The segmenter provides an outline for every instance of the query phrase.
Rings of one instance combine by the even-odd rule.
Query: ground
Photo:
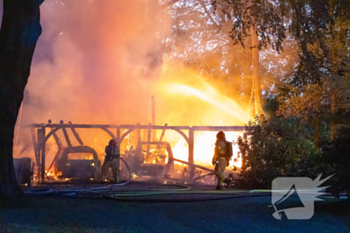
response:
[[[199,188],[192,186],[193,194],[157,195],[137,196],[119,199],[96,198],[98,196],[79,196],[82,198],[66,197],[57,194],[32,197],[26,197],[24,202],[16,206],[4,206],[0,208],[0,232],[87,232],[228,232],[350,232],[350,202],[330,200],[323,202],[316,202],[315,213],[312,219],[295,221],[285,220],[277,220],[272,217],[274,210],[271,206],[271,196],[267,193],[259,195],[253,195],[247,192],[227,191],[232,193],[228,195],[209,191],[212,187]],[[130,186],[132,190],[155,190],[155,185],[148,189],[144,186],[137,188]],[[114,188],[125,192],[129,188],[125,186]],[[227,199],[213,200],[222,197]],[[198,190],[200,194],[195,194]]]

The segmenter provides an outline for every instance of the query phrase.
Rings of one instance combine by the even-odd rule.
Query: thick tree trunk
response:
[[[334,121],[335,117],[336,107],[336,98],[335,93],[331,93],[330,100],[330,108],[331,116],[330,125],[330,129],[329,140],[332,141],[334,140],[336,132],[336,129]]]
[[[251,31],[252,51],[252,56],[253,76],[253,88],[255,104],[255,115],[261,116],[259,115],[263,114],[262,105],[261,84],[261,79],[259,65],[259,48],[258,50],[259,43],[257,34],[254,26],[251,26]]]
[[[41,33],[40,18],[40,14],[39,7],[43,0],[3,0],[3,17],[0,35],[0,194],[2,198],[16,199],[21,196],[21,190],[17,183],[14,171],[12,151],[13,151],[13,142],[14,130],[19,109],[23,98],[23,94],[30,72],[31,63],[36,43]]]
[[[314,138],[315,146],[318,150],[319,149],[321,144],[321,122],[319,118],[315,118],[313,121],[314,134]]]
[[[330,111],[331,115],[330,126],[329,141],[333,141],[335,137],[336,130],[334,122],[335,115],[336,109],[336,104],[335,85],[331,85],[330,104]],[[331,83],[336,82],[337,70],[337,66],[335,50],[334,45],[331,45],[330,52],[332,64],[331,70],[332,72],[331,80],[330,81]],[[334,18],[334,1],[330,0],[329,5],[329,13],[332,19]]]

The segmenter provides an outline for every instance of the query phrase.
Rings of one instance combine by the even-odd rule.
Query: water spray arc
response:
[[[178,94],[190,95],[195,96],[206,102],[211,104],[225,111],[242,122],[246,123],[250,118],[249,114],[246,113],[236,102],[221,94],[213,88],[208,85],[207,84],[203,90],[185,85],[181,84],[170,84],[167,89],[171,92]]]

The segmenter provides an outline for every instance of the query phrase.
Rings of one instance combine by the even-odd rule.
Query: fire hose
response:
[[[249,191],[240,190],[222,191],[207,190],[197,191],[191,191],[191,186],[179,185],[163,185],[161,186],[172,187],[171,189],[151,190],[125,191],[121,192],[110,190],[114,187],[123,186],[129,183],[131,179],[131,174],[129,166],[123,158],[119,158],[126,166],[129,173],[128,179],[126,182],[108,185],[106,186],[83,189],[57,190],[52,188],[42,189],[33,189],[23,192],[27,195],[32,196],[39,196],[50,195],[55,194],[60,196],[76,198],[82,198],[97,199],[96,196],[92,197],[88,195],[94,194],[99,196],[97,198],[110,199],[121,201],[134,202],[182,202],[205,201],[226,199],[235,198],[265,196],[270,194],[249,194]],[[184,199],[186,198],[176,200],[172,199],[152,199],[146,198],[151,196],[190,195],[209,195],[218,195],[219,197],[200,198],[192,199],[194,198]],[[174,187],[178,187],[175,190]],[[138,198],[143,197],[145,198]]]
[[[43,195],[50,194],[54,193],[59,194],[70,196],[75,195],[76,192],[92,192],[96,190],[100,190],[107,189],[117,186],[123,186],[129,183],[131,179],[131,174],[129,166],[123,158],[120,157],[116,159],[120,159],[125,164],[129,174],[127,181],[125,182],[113,184],[107,186],[97,187],[85,189],[64,190],[44,189],[33,189],[23,192],[27,195],[31,195],[34,196],[39,195]]]
[[[169,202],[167,203],[186,202],[211,201],[236,198],[255,197],[267,196],[271,195],[272,190],[229,190],[225,191],[205,190],[196,191],[192,190],[190,186],[180,185],[161,185],[168,187],[173,187],[168,189],[141,190],[133,191],[124,191],[110,190],[114,187],[123,186],[129,183],[131,179],[131,174],[129,166],[124,159],[120,158],[126,166],[129,173],[128,179],[126,182],[108,185],[106,186],[83,189],[59,190],[48,188],[33,189],[23,192],[27,195],[32,196],[58,195],[61,196],[74,198],[93,199],[109,199],[126,202],[145,202],[160,203]],[[173,195],[180,196],[178,195],[190,196],[195,195],[199,196],[208,195],[213,195],[209,197],[173,199],[155,198],[151,199],[148,197],[159,196],[171,196]]]
[[[114,192],[108,189],[110,189],[114,187],[121,186],[123,186],[129,183],[131,179],[131,174],[130,169],[127,163],[123,158],[119,157],[118,159],[122,160],[125,165],[127,169],[129,174],[127,182],[113,184],[105,186],[83,189],[73,189],[59,190],[51,188],[44,189],[46,188],[34,189],[28,190],[24,192],[26,195],[33,196],[41,196],[51,194],[57,194],[63,196],[75,197],[78,194],[103,194],[107,191],[109,195],[117,195],[121,193],[112,193]],[[176,185],[162,185],[165,186],[180,187],[175,191],[186,191],[191,189],[192,188],[188,186]],[[162,194],[153,190],[139,190],[139,195],[141,191],[144,195],[151,195]],[[134,193],[130,193],[128,194],[132,196],[136,194]],[[127,194],[125,191],[123,194]],[[167,194],[165,193],[163,192],[163,194]]]
[[[44,195],[56,193],[62,196],[69,197],[85,199],[110,199],[125,202],[141,202],[164,203],[189,202],[210,201],[237,198],[255,197],[270,196],[272,191],[273,190],[250,190],[252,191],[244,190],[218,191],[211,190],[199,191],[190,191],[191,187],[179,186],[179,189],[153,190],[143,190],[128,192],[107,193],[99,192],[92,192],[95,194],[103,194],[98,197],[81,196],[77,195],[79,192],[71,192],[68,190],[64,190],[42,189],[37,193],[40,195]],[[193,199],[194,198],[170,199],[161,199],[157,198],[153,199],[149,199],[149,197],[154,196],[161,196],[182,195],[190,196],[193,195],[209,195],[207,194],[217,195],[213,197],[201,197]],[[329,199],[334,197],[327,196],[323,198]],[[163,185],[166,186],[175,186],[173,185]],[[81,195],[84,192],[80,192]],[[345,197],[340,198],[344,199]]]
[[[112,193],[94,192],[92,194],[102,194],[99,196],[89,196],[92,192],[76,192],[72,192],[68,190],[58,190],[50,189],[42,190],[36,194],[32,193],[25,193],[28,195],[35,196],[39,196],[51,194],[55,194],[60,196],[83,199],[110,199],[125,202],[141,202],[164,203],[188,202],[209,201],[237,198],[269,196],[268,193],[251,195],[246,191],[213,191],[189,191],[191,187],[188,187],[187,190],[178,190],[170,189],[159,191],[154,190],[150,191],[142,191],[126,192]],[[191,196],[188,198],[175,199],[149,198],[156,196],[166,196],[168,197],[174,195],[182,195]],[[193,198],[192,194],[193,195],[211,195],[211,197],[199,197]]]

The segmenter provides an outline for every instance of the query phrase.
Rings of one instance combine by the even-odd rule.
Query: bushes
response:
[[[324,158],[313,142],[313,129],[308,125],[295,118],[273,118],[266,120],[263,116],[250,123],[246,128],[246,133],[250,139],[248,140],[239,139],[238,142],[241,152],[241,156],[245,160],[243,165],[246,169],[242,172],[237,182],[237,186],[241,188],[257,189],[258,188],[271,188],[272,181],[277,177],[307,177],[314,178],[325,169],[330,171],[330,166],[322,162]]]
[[[335,174],[332,180],[331,185],[333,193],[338,196],[340,192],[346,192],[349,198],[350,188],[350,128],[345,127],[340,129],[337,134],[334,140],[330,142],[328,141],[324,141],[321,147],[323,158],[324,163],[329,164],[331,168],[331,173]]]

